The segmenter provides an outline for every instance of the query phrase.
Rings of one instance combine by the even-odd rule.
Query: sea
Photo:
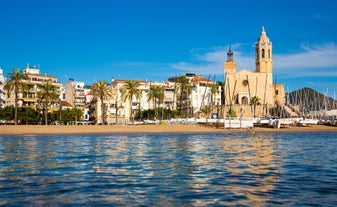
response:
[[[337,132],[328,132],[234,133],[225,133],[159,133],[137,134],[94,134],[72,135],[36,135],[0,136],[0,206],[337,206]]]

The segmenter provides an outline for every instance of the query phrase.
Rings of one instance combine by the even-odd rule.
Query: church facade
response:
[[[237,111],[245,111],[247,117],[252,115],[252,103],[257,99],[259,103],[256,113],[257,116],[267,116],[269,109],[276,106],[282,106],[285,102],[285,93],[283,85],[273,83],[272,52],[272,43],[266,34],[263,26],[261,33],[255,46],[256,53],[255,62],[255,71],[251,71],[244,69],[237,71],[236,64],[233,58],[233,53],[230,47],[227,56],[227,60],[224,64],[225,84],[225,105],[232,107],[230,108]]]

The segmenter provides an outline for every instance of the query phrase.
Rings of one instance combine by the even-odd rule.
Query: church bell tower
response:
[[[256,72],[267,73],[272,73],[272,44],[268,37],[267,36],[263,26],[262,29],[262,30],[259,38],[256,44]]]
[[[225,75],[226,74],[235,74],[236,72],[236,64],[234,60],[233,59],[233,54],[234,54],[232,50],[231,51],[231,47],[229,47],[229,51],[227,53],[227,60],[224,64]]]

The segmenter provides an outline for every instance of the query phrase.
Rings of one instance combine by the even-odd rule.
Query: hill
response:
[[[327,110],[336,109],[337,107],[337,101],[334,99],[316,91],[310,88],[304,87],[306,88],[299,89],[291,92],[286,95],[288,103],[292,104],[299,105],[302,110],[310,111]]]

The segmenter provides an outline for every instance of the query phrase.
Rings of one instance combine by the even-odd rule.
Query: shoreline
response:
[[[194,125],[173,124],[171,125],[102,125],[46,125],[0,125],[0,135],[47,135],[70,134],[110,134],[155,133],[226,133],[235,132],[239,133],[256,132],[337,132],[337,127],[331,126],[320,125],[316,125],[300,127],[286,127],[278,129],[270,128],[259,127],[255,127],[251,130],[247,129],[231,129],[217,128],[208,126]]]

